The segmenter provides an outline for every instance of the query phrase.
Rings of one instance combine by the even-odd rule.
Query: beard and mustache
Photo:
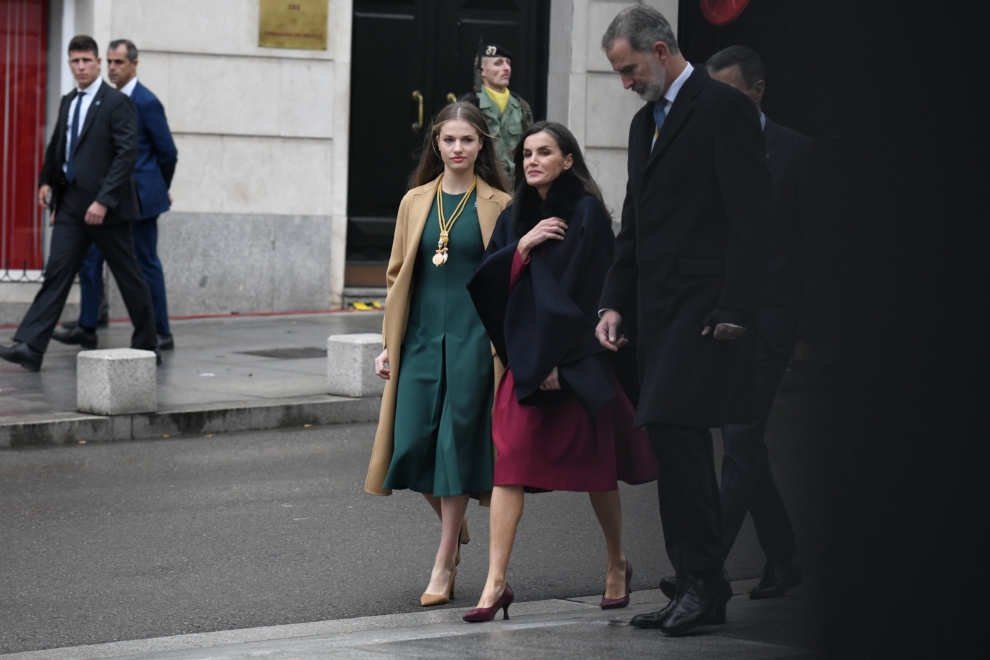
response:
[[[644,101],[653,102],[657,101],[663,96],[666,80],[666,71],[660,63],[649,56],[647,62],[650,68],[652,76],[652,80],[641,89],[636,91]]]

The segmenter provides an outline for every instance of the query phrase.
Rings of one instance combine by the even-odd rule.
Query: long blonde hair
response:
[[[488,132],[487,122],[479,109],[470,103],[458,102],[447,105],[441,110],[434,119],[430,130],[425,137],[421,152],[418,166],[410,178],[409,187],[414,188],[431,182],[444,172],[444,164],[436,144],[441,128],[445,123],[455,120],[463,120],[472,125],[477,132],[481,143],[481,148],[474,166],[476,176],[498,190],[511,194],[511,186],[496,155],[493,138]]]

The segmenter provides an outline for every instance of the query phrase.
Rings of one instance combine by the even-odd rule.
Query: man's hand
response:
[[[817,353],[818,347],[817,343],[804,340],[798,340],[795,345],[791,363],[791,367],[794,373],[808,373],[815,369],[817,362]]]
[[[94,201],[89,208],[85,216],[85,224],[98,225],[102,224],[107,211],[107,207],[99,202]]]
[[[375,360],[375,371],[378,376],[386,380],[390,380],[390,369],[388,365],[388,351],[386,347],[382,352]]]
[[[51,187],[47,184],[42,184],[38,190],[38,203],[41,208],[48,209],[51,199]]]
[[[540,389],[545,391],[548,390],[561,390],[559,379],[558,367],[554,367],[550,374],[541,385]]]
[[[714,339],[719,340],[733,340],[742,336],[745,332],[747,328],[720,323],[715,326],[714,333]],[[713,333],[711,326],[705,326],[702,332],[703,337]]]
[[[602,315],[599,323],[596,328],[596,337],[602,345],[609,350],[616,351],[628,342],[627,338],[618,333],[622,320],[620,314],[614,310],[606,310]]]

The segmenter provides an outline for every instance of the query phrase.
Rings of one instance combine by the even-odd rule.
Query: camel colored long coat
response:
[[[382,487],[392,459],[397,387],[401,363],[401,348],[407,325],[413,288],[413,277],[417,254],[425,225],[436,196],[439,178],[429,183],[411,190],[405,195],[399,207],[392,250],[387,270],[387,294],[382,336],[384,348],[389,349],[390,378],[386,384],[382,400],[379,422],[365,486],[367,492],[378,495],[391,495],[392,491]],[[479,178],[476,187],[477,212],[483,241],[486,248],[494,229],[498,216],[511,202],[512,196],[494,188]],[[498,357],[494,357],[496,385],[501,376],[503,369]],[[489,498],[483,496],[482,503]]]

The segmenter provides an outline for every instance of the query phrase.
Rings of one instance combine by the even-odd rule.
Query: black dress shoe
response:
[[[664,595],[669,599],[674,599],[677,594],[677,581],[675,577],[668,576],[661,579],[659,586],[659,588]]]
[[[667,616],[672,611],[676,601],[671,600],[666,607],[659,611],[637,615],[630,620],[630,625],[634,627],[648,629],[655,629],[660,628]]]
[[[43,353],[34,349],[25,343],[18,343],[10,347],[6,347],[0,346],[0,358],[10,362],[18,364],[30,371],[35,372],[39,372],[43,358]]]
[[[158,349],[163,351],[166,350],[170,350],[174,349],[174,340],[172,334],[166,335],[158,334]]]
[[[804,579],[799,565],[793,562],[783,562],[776,560],[769,560],[763,569],[761,582],[750,593],[750,598],[754,600],[783,597],[786,593],[786,589],[796,587]]]
[[[75,345],[80,345],[85,349],[96,349],[98,344],[98,339],[95,331],[76,325],[72,329],[66,330],[57,330],[53,333],[52,338],[64,344]]]
[[[732,595],[731,585],[721,573],[716,577],[706,577],[692,576],[686,588],[673,603],[673,607],[660,626],[661,632],[671,636],[683,635],[702,625],[716,623],[720,616],[724,617],[724,607]]]

